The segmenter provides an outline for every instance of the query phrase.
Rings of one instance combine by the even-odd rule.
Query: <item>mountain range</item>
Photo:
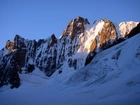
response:
[[[39,93],[35,95],[41,96],[40,92],[41,93],[45,92],[51,94],[50,96],[54,98],[55,102],[54,103],[52,98],[51,100],[45,103],[44,97],[42,100],[31,103],[27,101],[22,105],[31,104],[37,105],[37,104],[41,103],[41,105],[45,105],[49,102],[49,105],[93,105],[125,105],[123,104],[132,105],[140,105],[139,97],[140,97],[140,44],[140,22],[128,21],[130,22],[123,22],[116,24],[107,19],[100,19],[99,21],[95,21],[91,25],[87,19],[80,16],[70,21],[60,37],[58,38],[53,34],[46,39],[32,40],[22,38],[20,35],[15,35],[14,40],[12,41],[8,40],[4,48],[0,50],[0,82],[1,92],[0,99],[4,104],[2,105],[8,105],[9,103],[5,101],[3,95],[8,94],[12,97],[13,96],[5,91],[13,92],[17,91],[21,92],[24,86],[28,89],[29,87],[32,92],[36,92],[35,91],[36,86],[39,86]],[[58,93],[58,97],[54,97],[55,93],[54,92]],[[35,84],[32,86],[27,86],[30,83]],[[67,96],[66,93],[68,93],[68,97],[66,99],[63,95]],[[21,104],[18,100],[15,105]],[[66,101],[60,101],[62,97]],[[46,96],[46,99],[49,100],[49,96]],[[42,87],[48,88],[48,90],[46,90]],[[22,97],[19,93],[17,96]],[[51,90],[47,87],[53,88]],[[57,86],[58,90],[54,88]],[[39,99],[36,97],[32,99]],[[45,91],[41,91],[42,88]],[[32,97],[34,95],[28,95]],[[14,91],[15,87],[17,89]],[[52,93],[48,91],[49,89]],[[79,98],[75,97],[78,96]]]

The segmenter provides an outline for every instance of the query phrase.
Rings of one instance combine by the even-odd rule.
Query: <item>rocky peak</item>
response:
[[[88,19],[78,16],[78,17],[73,20],[78,23],[78,22],[86,24],[90,24],[88,20]]]
[[[70,21],[66,28],[63,32],[62,36],[66,35],[70,35],[70,39],[71,37],[72,39],[79,34],[84,32],[85,27],[83,26],[90,23],[88,21],[86,18],[83,18],[79,16],[79,17],[76,18]]]
[[[99,39],[98,47],[102,48],[106,48],[107,44],[112,44],[114,40],[115,41],[118,37],[117,33],[116,28],[112,22],[109,20],[105,19],[103,20],[104,22],[103,28],[99,31],[98,35]]]
[[[14,45],[15,49],[26,47],[25,46],[24,41],[25,39],[20,36],[21,35],[16,34],[14,39],[14,43],[15,47]]]
[[[95,21],[92,27],[88,29],[86,33],[88,34],[84,36],[88,36],[85,43],[84,47],[88,50],[87,57],[85,63],[85,65],[89,64],[90,62],[96,54],[112,45],[114,41],[116,41],[118,37],[117,33],[116,28],[113,23],[109,20],[105,19],[100,19],[99,21]]]
[[[51,40],[50,45],[53,46],[56,42],[57,44],[57,39],[53,33],[51,36]]]

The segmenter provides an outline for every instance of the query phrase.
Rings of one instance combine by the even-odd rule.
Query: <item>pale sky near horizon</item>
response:
[[[57,38],[61,35],[63,31],[69,22],[71,20],[79,16],[83,17],[88,19],[91,24],[96,20],[102,19],[106,18],[117,24],[123,21],[140,21],[140,0],[0,0],[0,49],[6,46],[5,45],[5,44],[8,39],[12,41],[13,41],[15,34],[18,34],[24,38],[33,40],[33,39],[37,40],[42,38],[47,38],[54,33],[55,34]]]

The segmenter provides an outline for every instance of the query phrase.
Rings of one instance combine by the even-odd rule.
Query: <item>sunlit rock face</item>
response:
[[[117,40],[118,37],[116,29],[114,25],[111,21],[105,19],[104,21],[103,19],[104,23],[103,28],[101,30],[98,34],[99,40],[99,44],[98,44],[100,48],[104,49],[108,47],[106,46],[110,46],[115,40]]]
[[[81,52],[84,51],[85,34],[85,25],[88,25],[89,23],[87,19],[80,17],[78,17],[70,21],[68,25],[63,32],[62,36],[61,37],[58,42],[58,51],[57,62],[57,66],[59,67],[64,63],[62,62],[67,61],[69,66],[69,67],[73,67],[75,69],[79,68],[81,65],[81,63],[78,67],[78,63],[80,62],[83,63],[83,58],[80,57],[83,56],[84,56],[86,52]],[[78,54],[79,54],[79,57],[75,55]]]
[[[136,34],[140,32],[140,23],[138,22],[133,22],[121,23],[117,26],[119,26],[119,30],[117,30],[115,25],[109,20],[105,19],[101,19],[98,21],[96,21],[92,24],[90,24],[86,18],[78,17],[69,22],[67,26],[59,39],[56,38],[54,34],[53,34],[49,37],[46,39],[39,39],[38,41],[25,39],[23,38],[19,35],[15,35],[13,42],[9,40],[6,43],[6,47],[1,50],[0,51],[0,87],[4,85],[6,85],[10,84],[12,88],[17,87],[15,88],[19,87],[20,83],[19,73],[30,73],[36,68],[38,68],[43,72],[49,77],[55,72],[58,71],[62,74],[67,69],[73,70],[77,70],[82,68],[90,63],[96,54],[112,46],[121,42],[126,39],[126,36],[131,37]]]
[[[98,21],[95,21],[92,27],[87,31],[88,41],[85,42],[85,46],[88,50],[88,54],[85,61],[85,65],[89,64],[96,54],[112,45],[118,38],[117,32],[115,27],[113,23],[110,21],[106,19],[104,20],[102,19]]]
[[[84,25],[89,24],[88,20],[81,17],[78,17],[70,21],[66,28],[63,32],[62,36],[67,35],[71,36],[69,37],[73,39],[79,34],[84,33],[85,28]]]
[[[9,51],[10,54],[14,49],[14,43],[9,40],[6,42],[6,47]]]

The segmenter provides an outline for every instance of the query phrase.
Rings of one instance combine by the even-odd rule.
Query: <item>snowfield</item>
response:
[[[0,105],[140,105],[140,34],[139,34],[119,44],[101,52],[95,56],[91,63],[81,69],[77,70],[68,67],[67,64],[64,65],[61,74],[59,74],[59,70],[54,73],[51,77],[46,77],[44,73],[40,71],[36,68],[31,74],[20,74],[21,83],[20,87],[16,89],[12,89],[11,90],[9,86],[5,86],[0,89]]]

